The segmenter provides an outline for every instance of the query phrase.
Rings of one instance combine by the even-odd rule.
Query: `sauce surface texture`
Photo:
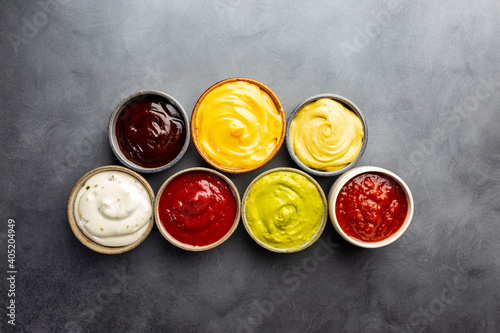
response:
[[[403,188],[393,179],[385,175],[377,173],[364,173],[353,178],[346,183],[342,188],[337,198],[335,205],[335,211],[337,219],[343,231],[349,236],[367,242],[375,242],[388,238],[397,232],[404,223],[408,209],[407,199]]]
[[[147,191],[139,180],[126,173],[118,171],[103,171],[90,177],[79,191],[75,199],[74,216],[77,224],[84,234],[95,242],[105,246],[113,246],[113,247],[130,245],[139,239],[147,229],[152,216],[152,204]]]
[[[207,94],[201,102],[196,113],[193,131],[197,138],[200,147],[213,161],[222,166],[235,169],[248,168],[258,165],[271,155],[280,140],[282,132],[282,119],[271,97],[256,85],[243,81],[236,81],[219,86]]]
[[[150,168],[160,167],[167,164],[176,158],[182,149],[186,138],[186,125],[180,111],[164,97],[158,95],[150,94],[137,97],[129,101],[120,113],[117,119],[115,127],[116,134],[119,147],[123,154],[131,161],[143,167]]]
[[[283,171],[278,171],[266,175],[255,182],[248,194],[245,203],[245,215],[248,227],[252,230],[254,236],[268,246],[280,249],[290,249],[301,245],[307,242],[314,236],[321,224],[324,210],[322,197],[314,183],[304,176],[295,172]]]
[[[158,206],[160,222],[168,233],[179,242],[194,246],[204,246],[212,244],[225,236],[233,226],[237,212],[236,198],[228,184],[221,178],[208,172],[202,171],[193,171],[180,174],[167,184],[161,195]]]
[[[356,114],[345,107],[340,103],[328,98],[322,98],[306,105],[296,113],[290,125],[289,134],[290,143],[295,154],[302,163],[311,168],[322,171],[334,171],[342,168],[353,161],[357,157],[361,150],[364,136],[364,131],[362,121]]]

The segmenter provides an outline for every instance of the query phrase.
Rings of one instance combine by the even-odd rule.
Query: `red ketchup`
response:
[[[237,204],[235,196],[226,182],[217,176],[205,171],[192,171],[181,174],[173,179],[164,189],[159,200],[158,210],[160,222],[168,233],[179,242],[194,246],[204,246],[212,244],[225,236],[233,226],[237,211]]]
[[[115,127],[118,144],[124,155],[131,161],[143,167],[150,168],[160,167],[167,164],[176,158],[181,151],[186,139],[186,125],[180,111],[164,97],[152,94],[147,94],[135,98],[129,101],[118,116]]]
[[[377,173],[365,173],[357,176],[348,181],[342,188],[339,194],[336,202],[335,211],[337,219],[342,230],[350,237],[367,242],[375,242],[383,240],[393,235],[400,229],[404,222],[407,214],[408,208],[407,199],[403,188],[393,179],[383,174]]]

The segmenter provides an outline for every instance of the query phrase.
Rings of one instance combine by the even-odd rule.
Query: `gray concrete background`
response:
[[[154,332],[500,332],[500,148],[500,42],[499,1],[388,1],[353,3],[342,1],[112,1],[100,2],[43,0],[2,3],[0,14],[1,183],[0,187],[1,285],[1,331],[40,332]],[[412,189],[416,205],[413,223],[401,239],[384,249],[364,250],[347,244],[328,223],[318,243],[301,253],[280,255],[259,248],[240,225],[233,236],[219,248],[203,253],[191,253],[176,248],[164,240],[156,227],[142,245],[127,254],[112,256],[97,254],[82,245],[71,232],[66,215],[67,198],[77,179],[95,167],[119,163],[112,153],[106,137],[106,124],[113,108],[122,97],[141,89],[158,89],[175,97],[190,114],[198,98],[212,83],[233,76],[244,76],[259,80],[275,91],[288,114],[306,97],[325,92],[343,95],[357,104],[367,118],[370,134],[367,149],[358,165],[374,165],[389,169],[400,175]],[[8,325],[7,242],[8,218],[16,222],[16,327]],[[206,166],[192,144],[184,158],[173,169],[145,177],[156,192],[168,175],[190,166]],[[263,171],[277,166],[295,166],[284,147],[269,164],[254,172],[231,177],[242,193],[253,178]],[[326,192],[336,178],[317,178]]]

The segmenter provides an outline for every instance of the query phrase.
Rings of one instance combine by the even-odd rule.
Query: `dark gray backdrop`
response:
[[[1,183],[0,187],[1,285],[1,332],[15,328],[8,324],[7,226],[9,218],[16,222],[16,329],[25,332],[71,331],[114,332],[164,331],[181,332],[500,332],[500,208],[499,193],[500,49],[499,2],[494,0],[474,1],[416,1],[398,0],[357,3],[341,1],[94,1],[43,0],[12,2],[2,1],[0,13]],[[386,248],[368,251],[343,242],[329,222],[317,244],[297,254],[275,254],[258,247],[240,225],[228,242],[205,253],[191,253],[176,248],[163,239],[156,226],[143,244],[127,254],[108,256],[96,253],[83,246],[71,232],[66,215],[67,198],[76,181],[88,171],[102,165],[119,164],[109,148],[105,126],[114,107],[121,98],[140,89],[158,89],[175,97],[191,116],[193,106],[204,90],[219,80],[240,75],[259,80],[275,91],[288,114],[305,98],[320,93],[336,93],[351,99],[364,113],[370,130],[367,150],[358,165],[382,166],[399,174],[412,189],[416,206],[413,222],[402,238]],[[146,177],[156,192],[170,174],[190,166],[206,166],[192,144],[184,158],[173,169]],[[257,171],[231,177],[242,194],[249,182],[262,171],[281,166],[294,166],[284,146],[273,160]],[[326,193],[336,178],[317,178]]]

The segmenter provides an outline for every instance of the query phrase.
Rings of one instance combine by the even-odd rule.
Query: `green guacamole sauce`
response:
[[[291,249],[305,244],[314,236],[321,225],[324,209],[322,197],[317,188],[308,178],[296,172],[284,171],[278,171],[266,175],[254,183],[247,197],[244,208],[247,224],[256,238],[268,246],[279,249]]]

